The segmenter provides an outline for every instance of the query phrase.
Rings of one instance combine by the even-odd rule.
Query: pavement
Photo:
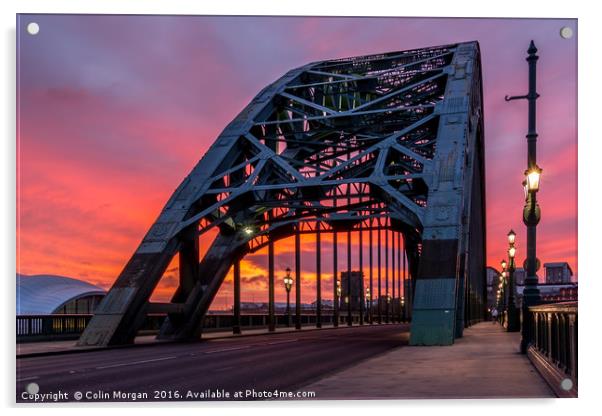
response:
[[[551,398],[556,397],[547,384],[530,362],[527,357],[519,353],[520,333],[506,333],[500,325],[484,322],[466,329],[462,338],[458,339],[452,346],[442,347],[419,347],[405,346],[394,349],[381,355],[302,387],[305,390],[316,391],[320,398],[339,399],[451,399],[496,398]],[[402,335],[407,340],[409,332]]]

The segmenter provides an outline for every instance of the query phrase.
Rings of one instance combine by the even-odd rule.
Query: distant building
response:
[[[341,283],[341,297],[340,302],[341,308],[347,308],[348,302],[351,302],[351,307],[352,311],[359,311],[362,297],[362,292],[364,289],[364,274],[360,271],[353,271],[349,272],[345,271],[340,273]],[[349,283],[351,283],[351,287],[349,287]]]
[[[542,302],[553,302],[578,301],[578,282],[571,282],[569,283],[552,284],[544,283],[537,284]],[[517,302],[520,306],[522,303],[522,297],[524,289],[524,285],[516,286],[517,292]]]
[[[567,262],[556,262],[552,263],[544,263],[545,273],[545,282],[548,284],[559,284],[570,283],[572,278],[573,274],[572,270]]]
[[[31,276],[16,274],[16,315],[77,314],[91,314],[106,294],[104,289],[86,282],[68,277],[52,275],[35,275]]]
[[[522,268],[516,268],[514,272],[514,276],[516,285],[524,285],[524,282],[526,278],[526,271],[525,269],[521,267]]]

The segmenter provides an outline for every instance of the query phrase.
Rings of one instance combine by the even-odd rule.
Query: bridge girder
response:
[[[373,218],[391,218],[390,226],[404,234],[411,275],[416,277],[411,343],[418,344],[450,344],[464,325],[463,305],[467,289],[474,290],[477,269],[482,266],[481,280],[484,276],[484,227],[477,231],[472,224],[484,224],[483,157],[480,62],[477,42],[310,63],[291,71],[262,90],[226,128],[175,191],[100,305],[77,344],[82,345],[107,345],[131,343],[149,311],[161,310],[168,312],[159,337],[174,340],[198,339],[202,320],[233,262],[271,241],[290,236],[306,224],[321,223],[321,232],[368,227]],[[150,296],[175,255],[179,255],[180,284],[169,305],[150,304]],[[203,258],[199,258],[198,236],[215,227],[220,231]]]

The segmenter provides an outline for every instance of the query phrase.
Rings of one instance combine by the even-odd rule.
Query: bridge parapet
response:
[[[578,302],[563,302],[561,303],[547,304],[534,306],[529,308],[529,316],[523,318],[531,320],[531,331],[528,335],[530,346],[528,350],[528,356],[551,387],[559,397],[577,397],[578,362],[577,358],[578,336]]]

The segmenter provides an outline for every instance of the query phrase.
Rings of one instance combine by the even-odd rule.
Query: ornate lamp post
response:
[[[538,135],[536,131],[536,100],[540,97],[536,90],[536,67],[538,58],[536,48],[533,41],[531,41],[526,59],[529,67],[529,91],[527,95],[522,96],[506,97],[506,101],[517,99],[528,99],[528,132],[526,136],[528,147],[528,165],[525,173],[526,179],[524,183],[526,203],[523,212],[523,221],[527,228],[527,247],[526,270],[522,306],[523,321],[521,347],[521,352],[526,353],[531,332],[531,321],[528,307],[540,303],[540,293],[537,286],[538,280],[536,274],[537,269],[536,246],[536,229],[541,217],[541,211],[536,199],[536,194],[539,189],[540,176],[542,171],[536,163],[536,145]]]
[[[508,270],[508,326],[507,328],[508,332],[516,332],[520,330],[520,325],[518,313],[515,302],[515,284],[514,280],[515,262],[514,260],[516,252],[516,248],[514,246],[516,235],[512,229],[508,234],[509,249],[508,250],[509,261]]]
[[[340,309],[340,302],[342,290],[341,285],[341,281],[337,279],[336,282],[336,297],[335,301],[337,308],[335,309]],[[340,315],[336,314],[335,319],[336,320],[338,321]],[[337,321],[337,324],[338,326],[338,322]]]
[[[507,308],[506,299],[507,293],[506,289],[507,279],[507,263],[505,259],[502,259],[501,262],[502,269],[500,286],[501,306],[500,317],[502,325],[505,323],[506,315],[506,306]]]
[[[370,288],[368,287],[365,288],[365,294],[366,308],[368,319],[371,315],[371,297]]]
[[[400,310],[401,322],[404,322],[405,318],[405,312],[404,314],[405,305],[405,301],[404,296],[401,296],[400,299]]]
[[[289,328],[291,324],[290,303],[290,292],[293,284],[293,280],[291,276],[291,269],[287,267],[286,271],[286,275],[284,278],[284,283],[287,295],[287,305],[286,309],[287,319],[287,325]]]

